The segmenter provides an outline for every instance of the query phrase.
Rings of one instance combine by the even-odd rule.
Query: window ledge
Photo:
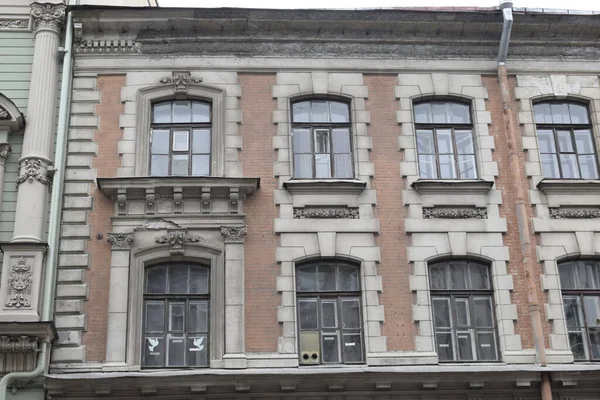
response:
[[[484,195],[488,193],[494,185],[494,181],[480,180],[449,180],[427,179],[421,179],[412,183],[411,185],[419,194],[448,194],[452,193],[468,195]]]
[[[283,185],[290,193],[295,194],[350,194],[359,195],[366,187],[366,183],[367,182],[355,179],[309,179],[303,180],[299,179],[285,181]]]
[[[572,179],[550,179],[544,178],[537,184],[537,188],[545,194],[563,194],[568,193],[572,194],[574,190],[578,193],[587,192],[594,194],[600,192],[600,180]]]

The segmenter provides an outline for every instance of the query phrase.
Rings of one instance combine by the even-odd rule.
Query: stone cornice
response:
[[[486,194],[490,191],[494,184],[494,181],[478,180],[417,180],[410,185],[420,194],[449,194],[453,193],[464,194]]]
[[[345,180],[341,179],[329,179],[317,180],[309,179],[305,180],[297,179],[284,182],[283,185],[288,191],[294,194],[309,194],[313,193],[342,194],[352,194],[359,195],[366,187],[366,182],[360,180],[354,179]]]
[[[34,31],[45,30],[51,30],[60,33],[65,19],[66,6],[62,4],[42,3],[36,2],[31,4],[31,14],[33,21]]]
[[[579,193],[588,193],[594,195],[600,194],[600,180],[570,179],[543,179],[537,184],[537,188],[546,194],[567,194],[575,192]]]

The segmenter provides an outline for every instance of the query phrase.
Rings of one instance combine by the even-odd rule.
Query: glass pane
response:
[[[173,104],[173,123],[186,123],[191,122],[191,109],[189,101],[174,101]]]
[[[174,131],[173,134],[173,151],[188,151],[189,149],[189,131],[185,130],[187,131]]]
[[[430,284],[432,290],[439,289],[447,289],[447,282],[446,275],[447,269],[445,265],[439,265],[437,266],[430,266],[429,270]]]
[[[164,332],[164,301],[146,301],[145,327],[145,332],[149,333],[152,332]]]
[[[562,178],[580,178],[577,161],[577,156],[573,154],[560,154],[560,158],[562,173]]]
[[[169,302],[169,331],[185,331],[185,303],[177,303]]]
[[[310,104],[309,100],[304,102],[294,103],[292,107],[293,117],[293,122],[310,122]]]
[[[456,130],[455,133],[456,146],[458,154],[474,154],[473,138],[471,130]]]
[[[192,122],[199,123],[210,123],[210,105],[206,103],[196,102],[192,102]]]
[[[586,321],[587,328],[600,328],[600,296],[584,296],[584,309]]]
[[[169,130],[165,130],[153,129],[152,132],[152,137],[151,154],[169,154]]]
[[[581,332],[568,332],[569,341],[570,347],[572,352],[575,360],[587,360],[585,348],[584,338]]]
[[[192,175],[197,176],[210,176],[210,155],[192,155]]]
[[[447,103],[435,103],[435,102],[430,105],[432,105],[433,117],[433,122],[436,123],[447,123],[448,121],[448,116]]]
[[[317,129],[319,130],[315,130],[315,153],[330,153],[329,142],[329,130]]]
[[[579,163],[581,171],[581,178],[586,179],[597,179],[598,177],[597,164],[595,155],[582,155],[578,157]]]
[[[600,331],[598,330],[591,330],[589,333],[589,337],[591,353],[591,358],[595,360],[596,360],[600,359]]]
[[[304,266],[297,269],[297,291],[313,291],[317,290],[316,265],[309,266]]]
[[[474,360],[472,330],[466,331],[457,331],[458,356],[461,361]]]
[[[330,154],[315,154],[315,178],[332,178],[331,173]]]
[[[560,178],[557,155],[555,154],[541,154],[541,159],[544,177],[549,178]]]
[[[352,158],[351,154],[334,154],[333,158],[334,162],[333,169],[334,167],[334,178],[342,179],[353,178],[352,165]]]
[[[574,264],[570,262],[568,263],[564,263],[559,265],[559,270],[561,286],[562,289],[570,289],[575,288],[574,272],[573,267],[574,269]]]
[[[185,349],[186,341],[183,336],[174,336],[168,335],[168,366],[185,366]]]
[[[470,289],[478,290],[479,289],[490,289],[489,270],[489,266],[473,263],[469,263],[470,279]]]
[[[552,130],[538,130],[538,138],[540,153],[556,153],[554,138]]]
[[[208,301],[203,300],[201,301],[191,301],[189,305],[189,325],[188,332],[208,332]]]
[[[494,332],[478,332],[478,342],[479,346],[478,351],[478,356],[479,360],[497,360],[496,344]]]
[[[168,268],[169,276],[169,293],[174,294],[184,294],[188,293],[188,267],[184,265],[173,265]]]
[[[451,113],[452,116],[451,121],[452,123],[463,124],[471,123],[470,122],[469,106],[465,104],[455,103],[450,103]]]
[[[161,103],[153,105],[153,123],[171,123],[171,102],[167,102],[165,103]]]
[[[177,176],[184,176],[188,175],[188,163],[189,155],[172,155],[172,175]]]
[[[574,135],[576,144],[577,152],[581,154],[590,154],[595,153],[593,139],[590,130],[584,129],[586,130],[575,130]]]
[[[196,294],[204,294],[209,292],[208,286],[209,282],[209,269],[202,267],[190,267],[190,276],[189,293]]]
[[[431,123],[433,122],[431,114],[430,103],[422,103],[414,106],[415,122],[418,123]]]
[[[580,298],[578,297],[565,296],[563,299],[566,323],[568,328],[578,328],[582,326],[582,318],[580,304]]]
[[[322,347],[323,355],[322,359],[324,363],[340,363],[339,352],[339,339],[338,334],[328,334],[322,333]]]
[[[450,277],[451,289],[467,289],[466,282],[466,272],[465,274],[466,264],[464,263],[455,263],[453,262],[450,266]]]
[[[417,140],[417,149],[419,154],[435,154],[435,146],[433,134],[433,130],[416,130]]]
[[[344,362],[348,363],[357,362],[362,362],[362,346],[361,335],[357,333],[350,334],[343,334],[344,344],[343,342],[344,350]]]
[[[569,114],[568,105],[564,103],[551,103],[550,105],[553,123],[560,124],[569,124],[571,123]]]
[[[453,350],[452,337],[450,332],[436,332],[436,337],[438,357],[440,361],[448,361],[454,359],[453,354]]]
[[[360,301],[357,299],[342,299],[342,321],[343,325],[342,328],[347,329],[360,329],[361,325],[360,320]]]
[[[209,154],[211,151],[211,140],[210,129],[193,129],[193,143],[192,152],[196,154],[200,153]]]
[[[571,118],[571,122],[574,124],[585,124],[589,123],[587,108],[583,105],[570,103],[569,107]]]
[[[445,179],[452,179],[456,178],[456,173],[454,159],[454,155],[439,155],[440,171],[440,178]]]
[[[312,122],[329,122],[329,117],[328,102],[324,101],[311,101],[311,108]]]
[[[564,131],[558,130],[556,133],[560,152],[574,152],[574,150],[570,131]]]
[[[332,144],[334,153],[351,153],[350,136],[350,131],[346,127],[342,129],[332,129]]]
[[[490,297],[475,297],[473,300],[474,308],[475,327],[492,327],[494,326],[492,306],[492,301]]]
[[[337,328],[337,304],[336,300],[323,300],[321,304],[321,308],[322,328]]]
[[[437,177],[436,163],[436,159],[435,155],[419,155],[419,167],[420,177],[423,179],[436,179]]]
[[[477,179],[477,174],[475,160],[475,155],[458,155],[459,177],[461,179]]]
[[[164,366],[164,338],[161,336],[146,335],[144,343],[144,365],[149,367],[158,366]]]
[[[359,291],[358,276],[358,268],[351,266],[347,266],[341,265],[338,267],[339,275],[338,290],[343,291]]]
[[[311,138],[311,131],[308,129],[294,129],[292,134],[293,138],[293,150],[295,154],[304,153],[312,153]]]
[[[208,365],[208,361],[207,357],[208,353],[208,340],[207,335],[193,335],[188,338],[188,366],[204,366]]]
[[[155,267],[151,267],[147,269],[147,280],[146,293],[166,293],[166,266],[157,266]]]
[[[168,155],[151,155],[151,176],[165,176],[169,175],[168,171],[169,157]]]
[[[446,327],[451,327],[450,314],[450,298],[432,298],[435,328]]]
[[[298,299],[299,317],[299,325],[300,329],[318,329],[317,308],[317,299]]]
[[[593,277],[590,270],[587,265],[583,262],[575,262],[574,265],[576,288],[587,289],[593,289]]]
[[[539,104],[535,104],[534,106],[535,122],[538,124],[544,124],[548,123],[548,124],[552,123],[552,117],[550,109],[550,103],[541,103]]]
[[[323,264],[319,264],[318,269],[318,289],[324,291],[332,291],[336,290],[336,267],[333,265]]]
[[[449,153],[453,153],[452,131],[448,129],[440,129],[436,130],[438,145],[438,152],[441,154]]]
[[[460,327],[470,326],[470,315],[469,298],[456,298],[455,301],[456,325]]]
[[[349,108],[346,103],[330,101],[331,122],[340,123],[349,122]]]

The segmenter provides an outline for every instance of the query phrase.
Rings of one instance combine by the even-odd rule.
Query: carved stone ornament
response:
[[[107,237],[107,241],[112,245],[112,250],[129,250],[134,240],[134,233],[108,233]]]
[[[487,208],[483,207],[457,208],[451,207],[444,208],[436,207],[423,207],[423,218],[426,219],[487,219]]]
[[[2,161],[6,161],[10,156],[12,152],[12,148],[11,148],[10,144],[6,143],[2,144],[0,144],[0,158],[3,160],[0,160],[0,162]]]
[[[0,19],[0,29],[28,29],[29,25],[29,19]]]
[[[193,76],[191,76],[189,71],[184,71],[178,72],[174,71],[171,76],[165,76],[160,79],[160,83],[171,83],[174,85],[175,93],[178,94],[182,94],[187,93],[188,84],[191,82],[196,83],[202,82],[202,78]]]
[[[359,219],[359,212],[358,208],[294,208],[294,212],[293,217],[295,219]]]
[[[585,219],[600,218],[600,208],[549,208],[550,219]]]
[[[36,352],[38,347],[37,337],[27,336],[28,335],[14,336],[10,336],[2,335],[0,338],[0,354],[13,353],[29,353]]]
[[[183,250],[185,243],[194,242],[198,242],[200,239],[200,236],[191,234],[184,229],[180,229],[176,230],[167,230],[167,234],[164,234],[156,237],[155,240],[158,243],[168,243],[171,251],[178,251]]]
[[[6,304],[7,307],[13,307],[17,308],[26,307],[30,307],[29,296],[31,292],[32,278],[33,273],[32,271],[32,266],[27,264],[25,258],[21,257],[17,263],[11,266],[8,282],[8,292],[9,298]]]
[[[223,226],[221,229],[221,234],[224,238],[226,242],[243,242],[245,237],[247,233],[247,226],[236,226],[238,227],[233,226],[227,227]]]
[[[2,107],[0,107],[0,120],[9,120],[11,119],[11,115],[9,114],[7,110]]]
[[[48,190],[51,191],[51,181],[41,173],[42,163],[40,159],[24,159],[18,166],[19,170],[19,174],[16,180],[17,186],[26,181],[32,183],[36,180],[41,183],[48,186]],[[21,169],[25,172],[21,174]]]
[[[59,33],[64,23],[66,6],[63,4],[37,3],[38,2],[31,4],[31,14],[33,18],[35,31],[42,29],[52,30]]]
[[[119,39],[109,40],[101,40],[97,39],[91,40],[80,40],[74,45],[74,52],[78,54],[113,54],[117,55],[121,54],[140,53],[141,49],[139,43],[132,40]]]

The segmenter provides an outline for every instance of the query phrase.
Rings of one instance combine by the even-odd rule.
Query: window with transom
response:
[[[207,367],[209,363],[209,313],[210,293],[209,268],[204,266],[184,263],[171,263],[148,267],[145,273],[143,334],[142,367]]]
[[[477,179],[477,172],[470,106],[464,103],[449,101],[430,101],[414,104],[414,111],[419,170],[421,179]]]
[[[292,103],[292,122],[294,179],[316,178],[323,179],[336,178],[341,179],[354,177],[353,169],[350,112],[349,104],[345,102],[326,100],[309,100]]]
[[[533,106],[538,138],[543,174],[545,178],[568,179],[598,179],[598,169],[596,152],[588,110],[585,104],[570,102],[552,102],[537,103]]]
[[[576,260],[562,263],[558,265],[567,328],[570,347],[576,361],[600,361],[600,262],[591,260]]]
[[[493,291],[491,282],[490,269],[488,265],[472,261],[449,261],[429,265],[430,288],[432,301],[435,335],[438,357],[440,361],[495,361],[499,359],[497,340],[497,329],[493,309]]]
[[[296,285],[300,356],[300,364],[339,364],[364,363],[364,358],[361,307],[361,293],[359,283],[359,269],[357,265],[331,261],[320,261],[302,265],[297,268]]]
[[[150,176],[209,176],[211,172],[211,104],[206,102],[184,100],[186,101],[169,101],[159,102],[152,105],[151,141],[150,148]]]

